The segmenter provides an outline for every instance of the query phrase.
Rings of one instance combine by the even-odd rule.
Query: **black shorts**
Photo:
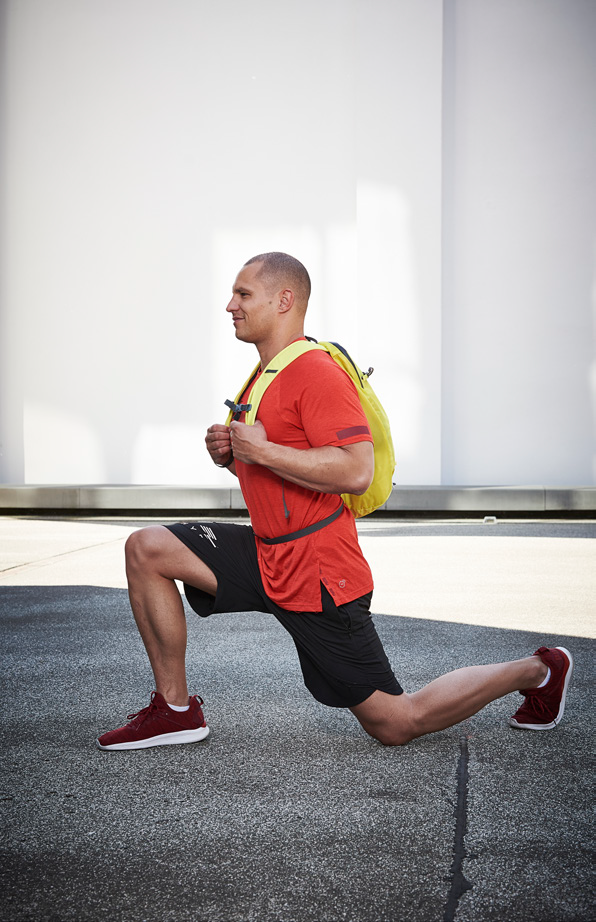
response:
[[[336,606],[326,589],[321,585],[323,612],[291,612],[281,608],[267,596],[261,580],[253,531],[250,526],[225,523],[208,523],[188,522],[166,527],[203,561],[216,576],[218,585],[216,597],[186,584],[184,588],[187,600],[195,612],[204,617],[213,613],[261,611],[273,614],[292,637],[296,646],[306,687],[319,702],[332,707],[352,707],[363,702],[377,689],[397,696],[402,693],[376,631],[369,609],[372,592],[344,605]]]

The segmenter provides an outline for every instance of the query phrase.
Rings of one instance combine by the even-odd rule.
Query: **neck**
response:
[[[263,370],[271,361],[274,357],[291,343],[298,339],[304,338],[304,333],[302,329],[294,330],[291,334],[279,335],[270,341],[269,340],[265,343],[256,343],[260,357],[261,367]]]

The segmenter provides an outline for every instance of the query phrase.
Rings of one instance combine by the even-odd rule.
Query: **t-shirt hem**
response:
[[[328,583],[322,583],[331,596],[336,606],[347,604],[369,593],[373,592],[374,586],[372,582],[366,584],[361,587],[351,590],[347,593],[339,593],[335,595],[333,590],[333,586]],[[277,606],[290,613],[322,612],[322,604],[320,598],[314,608],[312,604],[313,600],[291,599],[292,607],[287,607],[268,593],[267,594],[269,599]]]

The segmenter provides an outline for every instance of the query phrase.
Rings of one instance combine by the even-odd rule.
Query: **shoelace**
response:
[[[154,701],[155,696],[156,692],[152,692],[150,704],[138,712],[127,715],[127,720],[133,720],[140,717],[144,720],[148,716],[151,711],[159,709],[157,705]]]
[[[540,716],[550,716],[552,709],[552,702],[547,702],[544,698],[537,695],[533,695],[529,696],[526,696],[525,706]]]
[[[150,704],[138,712],[127,715],[127,720],[131,721],[137,718],[142,718],[141,723],[152,711],[160,709],[154,700],[156,693],[152,691]],[[190,701],[196,700],[199,706],[203,705],[203,699],[198,695],[196,694],[191,696]]]

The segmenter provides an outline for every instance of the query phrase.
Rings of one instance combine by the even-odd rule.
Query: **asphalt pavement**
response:
[[[272,616],[254,612],[199,619],[189,610],[188,670],[191,692],[202,695],[211,736],[197,744],[127,752],[103,752],[95,747],[94,738],[148,703],[152,676],[128,606],[123,563],[124,540],[142,521],[0,517],[0,601],[2,698],[0,919],[10,921],[101,922],[510,922],[590,922],[595,919],[593,864],[593,660],[596,620],[596,522],[518,522],[365,520],[360,527],[362,545],[375,573],[374,618],[399,681],[409,691],[458,666],[517,658],[544,644],[570,648],[576,663],[565,716],[556,731],[536,733],[512,730],[506,722],[522,700],[511,694],[460,725],[397,748],[386,748],[366,736],[349,712],[319,706],[304,689],[292,642]]]

